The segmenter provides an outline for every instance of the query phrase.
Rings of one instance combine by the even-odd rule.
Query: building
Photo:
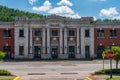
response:
[[[7,55],[6,54],[6,58],[34,59],[86,59],[97,58],[101,58],[101,54],[103,50],[109,47],[109,46],[116,45],[120,46],[120,41],[119,43],[120,37],[120,22],[94,22],[93,17],[82,17],[79,19],[75,19],[63,17],[55,15],[51,15],[40,19],[30,19],[23,17],[17,17],[15,21],[13,22],[0,22],[0,42],[1,40],[0,47],[0,51],[5,51]]]

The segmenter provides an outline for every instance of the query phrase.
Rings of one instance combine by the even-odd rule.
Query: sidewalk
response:
[[[89,79],[87,80],[107,80],[105,79],[110,77],[111,76],[107,75],[92,75],[88,76]],[[113,74],[113,77],[120,77],[120,76],[114,76]]]

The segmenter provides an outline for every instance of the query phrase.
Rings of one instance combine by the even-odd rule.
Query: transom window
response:
[[[35,30],[34,32],[34,36],[41,36],[41,30]]]
[[[52,30],[51,32],[52,36],[58,36],[58,30]]]
[[[75,36],[75,30],[69,30],[68,32],[68,36]]]
[[[104,37],[104,30],[97,30],[97,37]]]
[[[11,37],[11,31],[9,30],[4,30],[4,37]]]
[[[117,35],[117,31],[115,30],[110,30],[110,37],[116,37]]]

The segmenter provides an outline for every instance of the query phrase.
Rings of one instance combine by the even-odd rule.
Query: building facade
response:
[[[101,55],[102,51],[110,46],[114,45],[118,45],[119,47],[120,43],[119,41],[120,39],[120,22],[94,22],[93,17],[82,17],[79,19],[75,19],[63,17],[55,15],[51,15],[40,19],[29,19],[22,17],[17,17],[15,21],[13,22],[0,22],[0,42],[1,40],[0,47],[0,51],[5,51],[6,53],[6,58],[34,59],[86,59],[97,58],[101,58]]]

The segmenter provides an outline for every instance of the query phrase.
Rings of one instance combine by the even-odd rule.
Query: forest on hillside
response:
[[[15,17],[22,16],[30,18],[42,18],[43,16],[44,15],[33,13],[22,11],[17,9],[9,8],[5,6],[0,5],[0,22],[10,22],[15,20]]]

